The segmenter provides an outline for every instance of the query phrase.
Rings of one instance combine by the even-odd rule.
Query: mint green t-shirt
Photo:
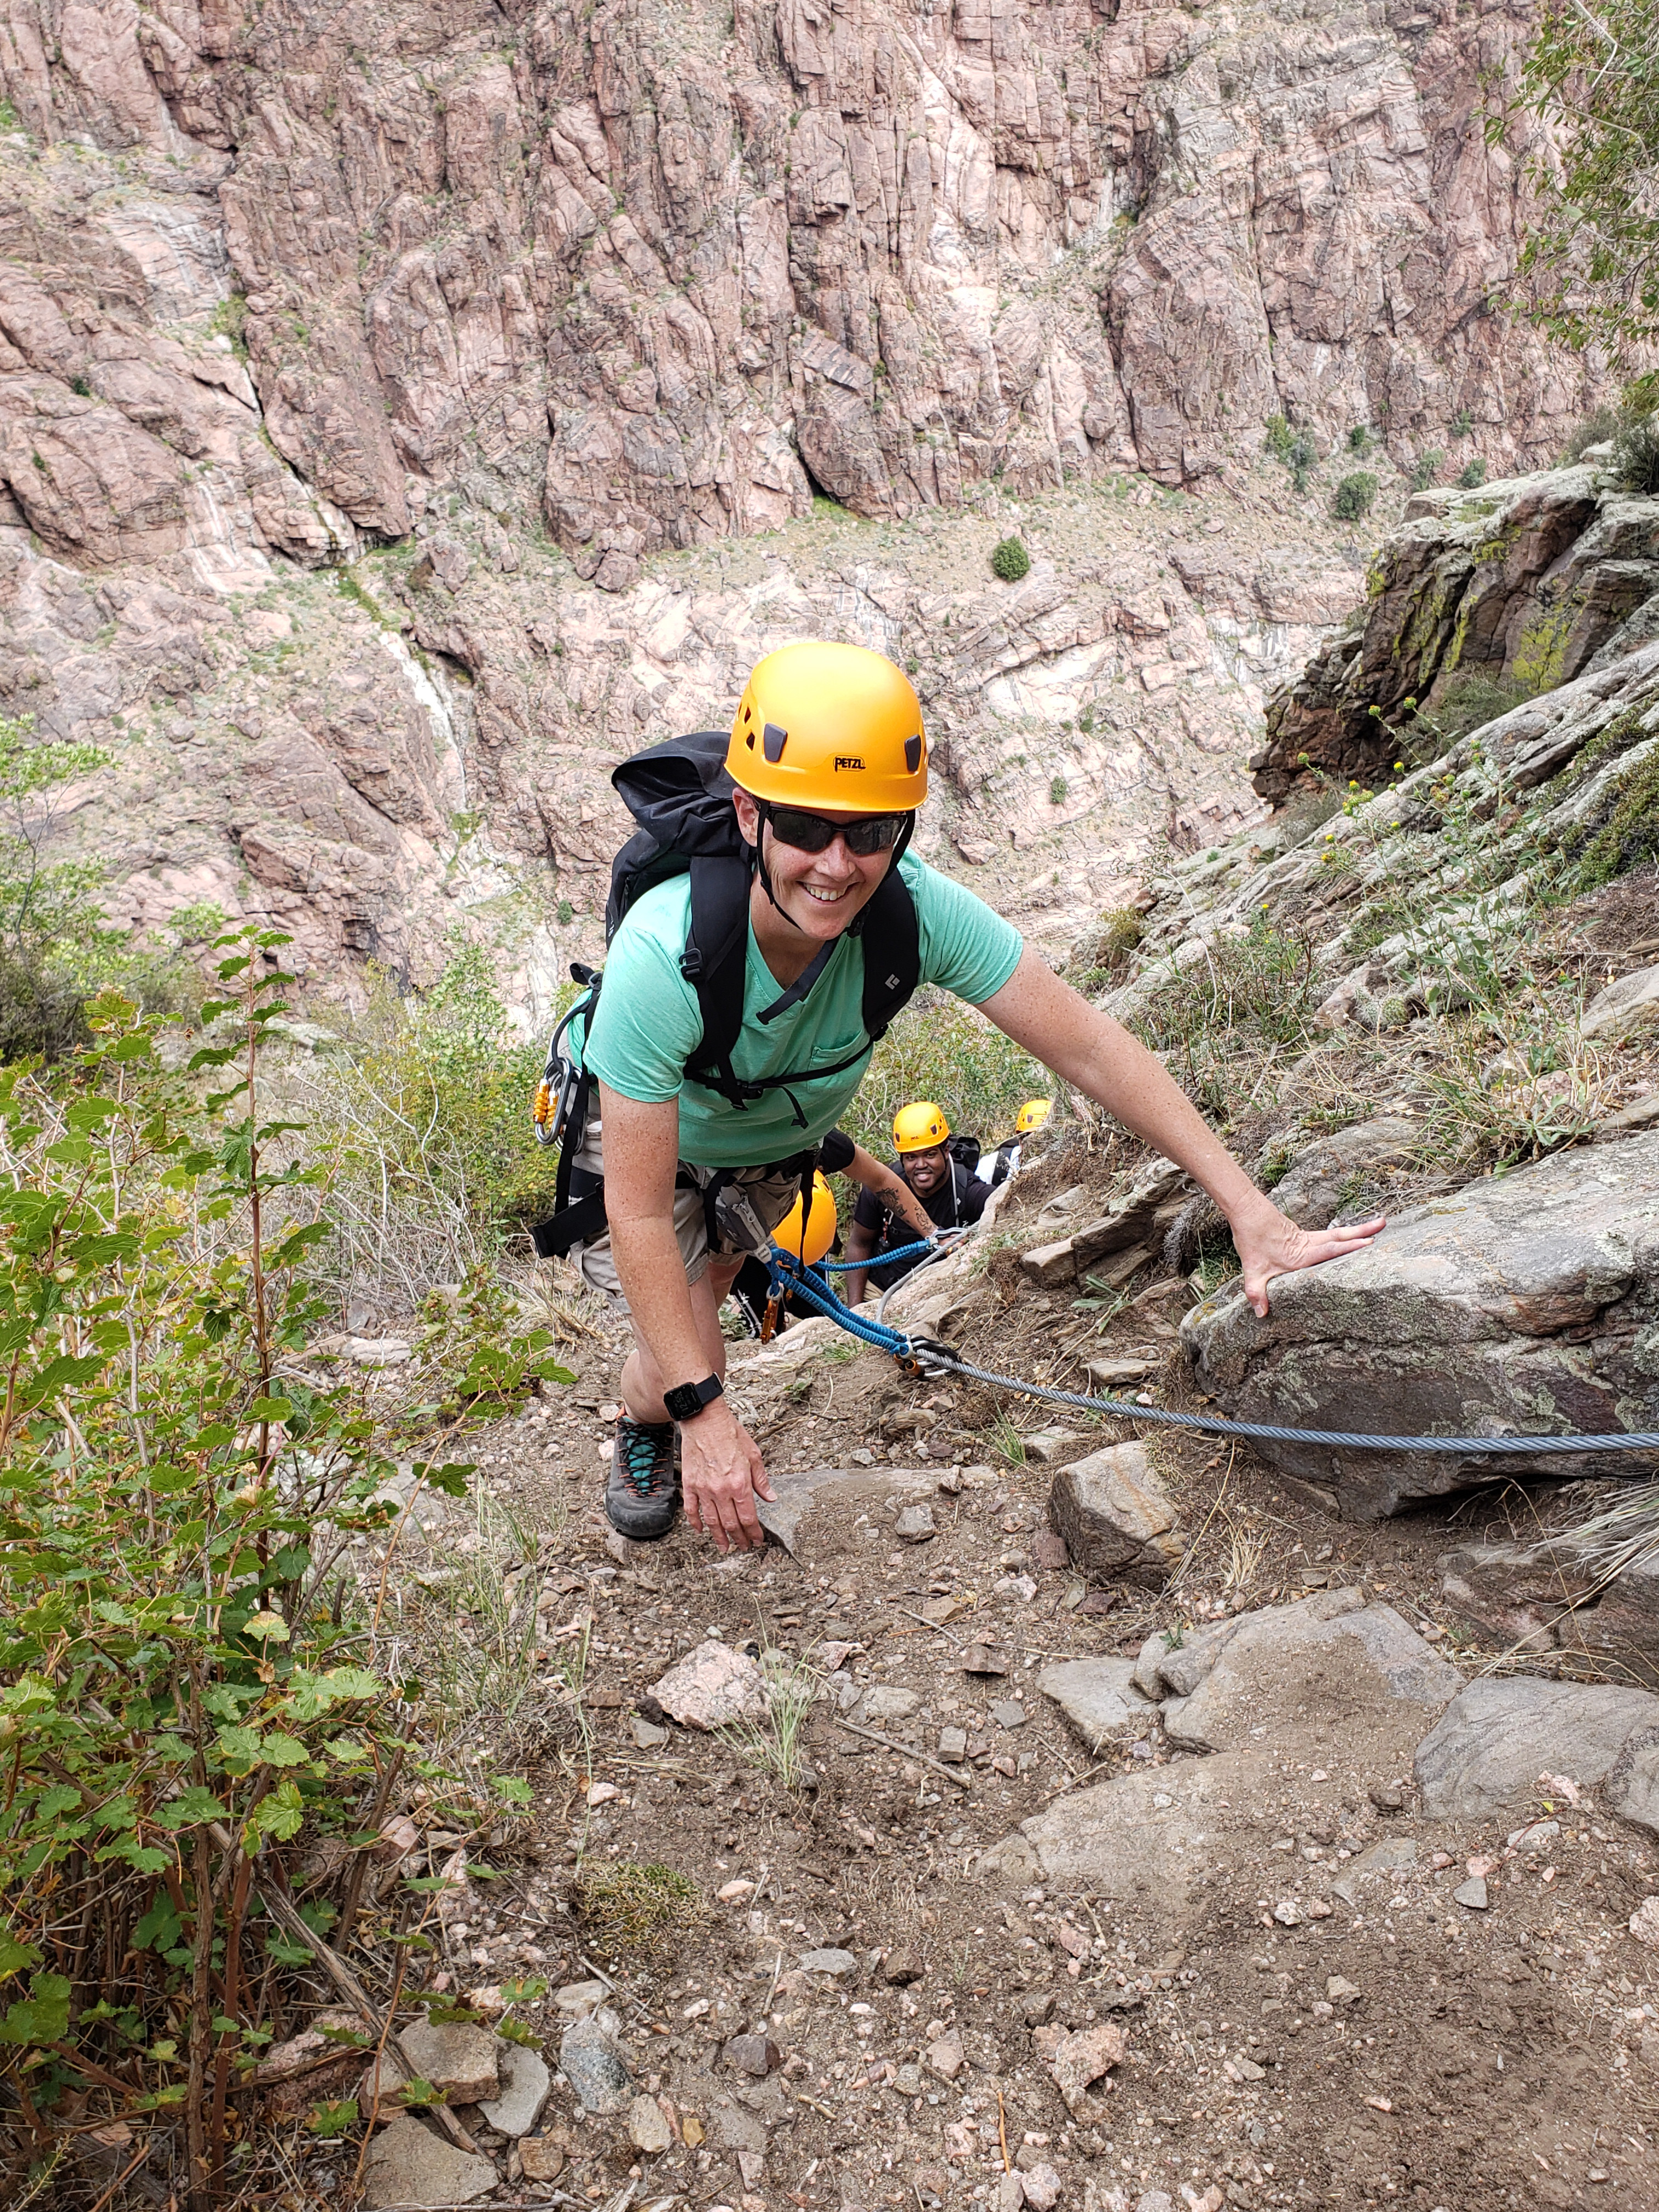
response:
[[[702,1018],[696,992],[679,969],[690,927],[690,878],[682,875],[648,890],[629,910],[609,949],[598,1011],[584,1047],[586,1068],[618,1093],[643,1103],[679,1102],[679,1157],[710,1167],[759,1166],[792,1155],[829,1133],[856,1091],[872,1050],[861,1019],[865,954],[861,939],[844,935],[805,999],[767,1024],[758,1017],[785,994],[749,932],[743,1024],[732,1056],[734,1073],[744,1082],[852,1059],[844,1072],[789,1086],[806,1120],[803,1129],[784,1091],[770,1091],[743,1109],[684,1077],[684,1064],[702,1041]],[[915,904],[919,926],[920,977],[976,1005],[993,996],[1012,976],[1024,948],[1018,932],[973,893],[907,854],[898,865]]]

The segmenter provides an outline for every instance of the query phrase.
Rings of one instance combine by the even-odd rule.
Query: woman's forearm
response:
[[[1011,1037],[1194,1177],[1231,1219],[1269,1204],[1153,1054],[1112,1018],[1090,1005],[1028,952],[1009,981],[981,1010]]]

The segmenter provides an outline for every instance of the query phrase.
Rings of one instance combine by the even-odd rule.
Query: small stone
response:
[[[881,1968],[881,1978],[886,1985],[895,1987],[908,1987],[925,1978],[925,1965],[920,1952],[907,1944],[892,1948]]]
[[[863,1710],[865,1717],[872,1722],[889,1722],[907,1719],[915,1713],[921,1702],[918,1692],[898,1686],[878,1686],[865,1693]]]
[[[566,2148],[560,2137],[550,2133],[522,2138],[518,2145],[524,2179],[538,2183],[556,2181],[562,2172],[566,2160]]]
[[[1348,2002],[1358,1998],[1361,1993],[1359,1986],[1346,1978],[1338,1975],[1328,1978],[1326,1984],[1327,1999],[1334,2003]]]
[[[1096,1389],[1108,1391],[1144,1381],[1153,1370],[1153,1363],[1141,1358],[1097,1358],[1085,1363],[1089,1381]]]
[[[1075,2119],[1090,2118],[1089,2087],[1097,2079],[1122,2063],[1127,2048],[1124,2031],[1115,2024],[1107,2023],[1077,2033],[1059,2030],[1049,2061],[1050,2069],[1067,2107]]]
[[[959,2033],[953,2029],[927,2046],[923,2053],[923,2062],[930,2072],[946,2082],[954,2081],[965,2062],[964,2050]]]
[[[641,2093],[633,2100],[628,2112],[628,2130],[630,2140],[637,2149],[646,2155],[659,2155],[671,2148],[674,2141],[674,2134],[655,2098]]]
[[[1380,1811],[1389,1814],[1403,1810],[1404,1796],[1401,1788],[1395,1783],[1372,1784],[1368,1793],[1371,1803]]]
[[[994,2212],[1020,2212],[1025,2202],[1023,2175],[1016,2171],[999,2176],[995,2186]]]
[[[899,2096],[908,2098],[921,2094],[923,2081],[920,2067],[913,2061],[899,2066],[892,2087]]]
[[[894,1534],[901,1542],[914,1545],[933,1540],[938,1533],[930,1505],[924,1504],[907,1507],[898,1514],[894,1523]]]
[[[501,2134],[516,2139],[526,2136],[540,2118],[550,2089],[550,2072],[540,2052],[527,2046],[505,2042],[500,2047],[498,2066],[501,2085],[497,2097],[480,2103],[485,2119]]]
[[[760,2150],[739,2148],[736,2154],[740,2173],[746,2190],[754,2190],[764,2177],[766,2167],[765,2154]],[[746,2194],[742,2200],[743,2212],[751,2212],[751,2208],[757,2208],[757,2212],[767,2212],[763,2199]]]
[[[590,2014],[605,2002],[609,1993],[605,1984],[594,1978],[562,1986],[555,1994],[554,2002],[556,2010],[576,2017],[581,2017]]]
[[[994,1704],[990,1708],[991,1717],[1005,1729],[1014,1729],[1024,1725],[1027,1717],[1024,1704],[1015,1699],[1006,1699]]]
[[[803,1971],[837,1978],[856,1973],[858,1962],[855,1954],[843,1948],[826,1948],[810,1951],[800,1955],[799,1964]]]
[[[1052,2018],[1056,2002],[1055,1993],[1051,1990],[1038,1990],[1029,1992],[1022,2001],[1022,2013],[1026,2027],[1034,2028],[1044,2025]]]
[[[1006,1575],[993,1585],[993,1595],[1012,1600],[1018,1603],[1030,1604],[1037,1595],[1037,1585],[1034,1577],[1024,1573]]]
[[[1039,1570],[1045,1571],[1064,1571],[1069,1565],[1069,1553],[1064,1536],[1051,1531],[1041,1531],[1034,1537],[1032,1547],[1033,1559]]]
[[[596,2014],[576,2020],[564,2030],[560,2046],[560,2066],[579,2102],[588,2111],[607,2116],[625,2111],[630,2102],[634,2088],[627,2069],[613,2048],[605,2029]]]
[[[1022,2185],[1024,2200],[1036,2212],[1052,2212],[1061,2193],[1061,2178],[1050,2164],[1040,2163],[1023,2171]]]
[[[430,2081],[453,2104],[481,2103],[498,2094],[498,2041],[488,2029],[472,2023],[434,2023],[421,2020],[402,2031],[402,2053],[414,2076]]]
[[[1023,1439],[1027,1460],[1045,1465],[1057,1464],[1085,1441],[1079,1432],[1058,1428],[1027,1431]]]
[[[366,2152],[364,2169],[366,2203],[373,2212],[394,2206],[431,2207],[470,2203],[493,2193],[500,2179],[492,2160],[466,2153],[434,2134],[410,2115],[399,2115],[375,2136]]]
[[[1279,1900],[1273,1908],[1273,1919],[1279,1924],[1287,1928],[1292,1928],[1302,1925],[1305,1916],[1298,1902],[1289,1899]]]
[[[1009,1670],[1009,1656],[1005,1649],[981,1643],[973,1643],[964,1648],[962,1661],[963,1672],[971,1674],[1003,1677]]]
[[[755,2077],[764,2077],[782,2063],[782,2053],[778,2045],[767,2036],[746,2033],[730,2039],[726,2044],[723,2055],[727,2063]]]
[[[1178,1524],[1176,1512],[1141,1443],[1134,1440],[1103,1449],[1060,1469],[1054,1478],[1049,1501],[1049,1519],[1067,1543],[1069,1556],[1082,1570],[1109,1578],[1127,1578],[1161,1588],[1185,1553],[1187,1540]]]
[[[1487,1882],[1485,1875],[1473,1875],[1452,1892],[1454,1899],[1467,1909],[1485,1911],[1489,1906]]]
[[[649,1721],[636,1713],[630,1717],[629,1725],[631,1735],[637,1747],[647,1749],[661,1748],[671,1741],[671,1731]]]
[[[1224,2072],[1236,2083],[1260,2081],[1265,2078],[1265,2069],[1241,2054],[1224,2061]]]
[[[1659,1896],[1649,1896],[1631,1917],[1628,1924],[1629,1931],[1632,1937],[1649,1948],[1659,1948]]]
[[[765,1678],[755,1659],[712,1638],[705,1641],[675,1665],[653,1686],[652,1694],[664,1711],[678,1724],[706,1731],[744,1722],[764,1719],[769,1704]]]
[[[967,1750],[967,1736],[965,1729],[947,1726],[939,1731],[938,1747],[939,1758],[948,1761],[959,1761],[965,1758]]]

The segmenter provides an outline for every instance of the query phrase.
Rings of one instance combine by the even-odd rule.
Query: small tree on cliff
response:
[[[1530,311],[1553,336],[1577,349],[1595,341],[1617,358],[1659,335],[1659,0],[1606,0],[1594,11],[1581,0],[1551,1],[1521,67],[1518,106],[1547,125],[1526,163],[1540,202],[1520,260],[1520,275],[1534,285]],[[1488,140],[1502,139],[1509,118],[1500,112],[1487,118]]]

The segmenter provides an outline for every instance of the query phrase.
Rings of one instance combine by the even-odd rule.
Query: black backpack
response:
[[[615,856],[605,921],[607,945],[635,902],[653,886],[683,872],[690,875],[690,925],[680,969],[696,989],[703,1024],[702,1039],[685,1065],[686,1078],[716,1091],[739,1111],[772,1090],[842,1072],[863,1056],[865,1047],[843,1060],[747,1083],[734,1073],[731,1057],[742,1026],[750,890],[757,855],[739,834],[724,763],[728,740],[725,732],[703,731],[650,747],[619,765],[611,780],[640,827]],[[589,1239],[604,1220],[602,1182],[572,1200],[570,1164],[581,1142],[592,1080],[584,1067],[561,1078],[559,1042],[570,1021],[597,1006],[602,979],[594,970],[573,963],[572,975],[589,993],[556,1030],[544,1084],[560,1101],[550,1124],[537,1124],[544,1142],[562,1142],[553,1219],[531,1229],[538,1253],[548,1257]],[[877,1042],[917,987],[920,973],[919,927],[913,899],[896,866],[908,838],[899,841],[886,877],[849,928],[866,945],[861,1018],[869,1044]],[[840,940],[833,940],[768,1012],[770,1018],[805,998]],[[791,1095],[799,1125],[806,1118]]]

